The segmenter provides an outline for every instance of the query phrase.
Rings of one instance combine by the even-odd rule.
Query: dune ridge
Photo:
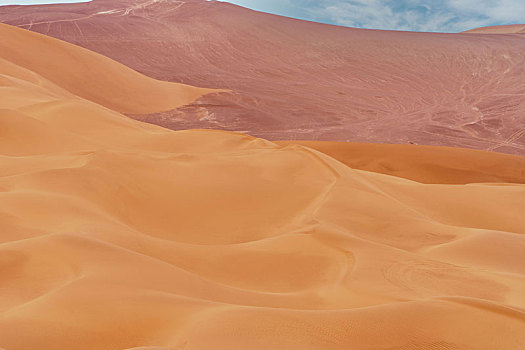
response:
[[[386,174],[404,178],[424,183],[460,184],[477,183],[504,183],[508,182],[521,184],[525,183],[525,157],[492,152],[446,147],[385,144],[368,144],[349,142],[305,141],[295,141],[275,141],[275,143],[284,146],[297,144],[315,149],[332,157],[352,168]]]
[[[216,350],[245,349],[407,349],[519,349],[525,347],[525,237],[525,185],[499,179],[500,183],[477,183],[476,169],[485,156],[461,151],[451,157],[470,159],[472,179],[465,170],[463,185],[438,183],[427,184],[376,172],[355,169],[313,148],[297,145],[283,145],[237,133],[207,130],[174,131],[132,120],[100,103],[119,95],[120,86],[106,85],[105,77],[120,74],[125,81],[136,79],[137,74],[78,48],[19,29],[0,25],[1,46],[9,40],[9,50],[0,50],[0,346],[7,350],[52,349]],[[55,71],[41,68],[38,48],[44,56],[51,50],[66,65],[71,54],[91,77],[91,84],[105,88],[102,102],[97,95],[75,95],[70,81],[56,78]],[[160,96],[182,88],[150,81]],[[131,88],[125,93],[125,101],[132,101],[145,91]],[[10,55],[29,52],[22,66]],[[444,167],[449,149],[436,149]]]
[[[56,39],[36,33],[27,33],[2,24],[4,34],[0,47],[2,54],[2,59],[17,65],[19,70],[27,70],[26,79],[33,74],[46,79],[72,94],[89,100],[116,111],[124,113],[148,113],[161,112],[186,105],[207,94],[220,92],[226,90],[205,89],[182,84],[170,83],[154,80],[136,72],[129,68],[101,55]],[[27,44],[29,48],[19,46],[21,41]],[[39,60],[33,59],[35,54],[39,55]],[[101,67],[93,70],[93,66]],[[128,98],[133,95],[133,99]]]
[[[525,24],[515,24],[513,25],[504,25],[484,27],[472,29],[464,32],[465,33],[488,34],[525,34]]]

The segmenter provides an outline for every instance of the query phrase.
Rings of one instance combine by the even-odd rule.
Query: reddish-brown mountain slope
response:
[[[232,92],[207,96],[188,106],[160,114],[136,115],[132,117],[172,128],[214,128],[236,130],[271,139],[299,139],[402,143],[457,146],[520,154],[525,154],[525,43],[523,35],[490,36],[486,35],[418,33],[352,29],[296,20],[253,11],[227,3],[213,1],[137,0],[96,0],[89,3],[34,6],[0,6],[0,21],[50,35],[85,47],[108,56],[154,78],[206,87],[228,89]]]

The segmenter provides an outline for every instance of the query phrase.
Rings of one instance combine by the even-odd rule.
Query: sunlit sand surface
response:
[[[354,152],[338,144],[279,144],[237,133],[205,130],[174,131],[129,119],[118,112],[172,108],[214,91],[151,80],[106,58],[75,46],[17,28],[0,24],[0,347],[9,350],[59,349],[91,350],[98,349],[172,350],[291,349],[301,350],[396,349],[524,349],[525,345],[525,173],[522,158],[476,151],[410,146],[399,160],[396,147],[382,146],[382,162],[373,162],[377,149],[372,145],[355,145]]]

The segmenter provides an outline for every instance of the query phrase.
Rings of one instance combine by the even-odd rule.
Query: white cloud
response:
[[[488,21],[507,23],[512,22],[516,23],[525,21],[525,1],[521,0],[475,0],[477,1],[469,0],[448,0],[447,2],[450,8],[452,9],[471,16],[478,16],[485,17]]]

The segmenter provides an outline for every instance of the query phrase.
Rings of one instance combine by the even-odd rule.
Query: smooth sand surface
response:
[[[401,145],[353,143],[348,142],[306,141],[276,141],[275,143],[283,146],[292,145],[300,145],[315,149],[338,160],[351,168],[363,170],[396,176],[424,183],[447,184],[490,183],[525,183],[525,157],[475,150],[446,147]]]
[[[525,35],[489,35],[425,33],[355,29],[298,20],[250,10],[224,1],[188,0],[95,0],[87,3],[23,6],[0,6],[0,21],[61,39],[102,54],[155,79],[230,90],[219,94],[208,94],[189,105],[160,113],[126,113],[131,117],[175,130],[195,128],[218,129],[236,131],[271,140],[312,140],[445,146],[479,149],[525,156]],[[491,30],[522,30],[518,28],[491,28]]]
[[[2,39],[0,46],[2,58],[30,71],[52,82],[71,93],[117,111],[125,113],[151,113],[169,110],[188,104],[208,93],[218,92],[222,90],[205,89],[181,84],[168,83],[152,79],[138,73],[127,67],[101,55],[53,38],[34,33],[28,33],[6,25],[2,25]],[[37,61],[34,56],[39,56]],[[94,71],[93,67],[99,68]]]
[[[132,81],[138,76],[116,64],[95,63],[85,51],[17,29],[0,26],[0,53],[0,347],[9,350],[139,350],[223,350],[242,349],[351,350],[525,349],[525,185],[507,182],[454,185],[442,183],[426,184],[371,171],[357,170],[321,152],[299,145],[282,145],[236,133],[209,130],[175,131],[135,121],[99,104],[98,94],[90,100],[73,95],[74,80],[59,79],[37,64],[50,52],[38,53],[51,47],[55,57],[76,57],[76,64],[91,73],[90,83],[103,89],[105,102],[120,94],[119,87],[106,84],[106,76]],[[486,158],[465,155],[465,162],[475,173]],[[125,101],[144,98],[144,88],[128,89]],[[28,50],[27,58],[20,65],[11,54]],[[159,83],[159,94],[179,88]],[[440,153],[439,166],[446,165],[447,149]],[[463,153],[451,151],[451,161],[457,162]],[[409,177],[410,165],[404,164],[403,176]]]

